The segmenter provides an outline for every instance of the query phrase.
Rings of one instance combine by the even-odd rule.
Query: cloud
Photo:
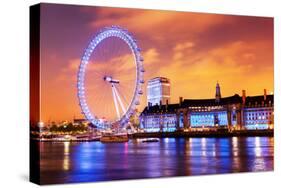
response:
[[[256,55],[252,53],[244,53],[243,56],[245,59],[251,59],[249,60],[254,59],[256,58]]]
[[[149,49],[143,53],[143,55],[145,63],[146,66],[159,62],[160,58],[160,55],[156,48],[151,48]]]
[[[153,10],[139,10],[135,11],[135,9],[124,9],[108,8],[106,9],[100,9],[95,16],[93,20],[89,25],[95,29],[113,25],[119,25],[128,29],[132,32],[144,35],[156,41],[164,41],[168,35],[170,39],[182,37],[198,35],[198,34],[218,25],[230,23],[234,21],[233,17],[215,14],[202,14],[196,13],[184,12]],[[88,11],[89,14],[93,12]]]
[[[92,34],[104,26],[117,25],[126,28],[136,37],[144,58],[145,81],[157,76],[164,76],[171,79],[171,87],[172,102],[178,102],[178,97],[191,98],[209,98],[214,96],[216,81],[220,83],[223,97],[239,93],[245,88],[248,95],[262,94],[262,88],[273,89],[273,18],[268,18],[241,16],[236,16],[182,12],[116,8],[86,7],[75,9],[72,5],[70,9],[47,9],[54,15],[62,15],[59,20],[56,16],[50,17],[41,24],[45,27],[42,46],[42,104],[44,120],[50,117],[58,119],[71,119],[75,115],[81,115],[81,110],[78,105],[76,83],[81,54]],[[124,53],[119,56],[108,57],[106,64],[99,62],[90,62],[87,68],[89,79],[94,79],[97,72],[105,72],[109,74],[115,70],[125,78],[134,66],[130,59],[130,55]],[[106,95],[102,87],[91,84],[93,91],[97,91],[96,87]],[[141,111],[145,104],[145,89],[139,110]],[[92,101],[100,102],[101,107],[107,107],[102,99]],[[113,95],[109,91],[107,95]]]
[[[189,42],[181,43],[178,44],[172,49],[177,52],[178,51],[183,51],[183,50],[191,48],[195,46],[196,45],[192,42],[188,41]]]
[[[78,58],[74,58],[76,59],[70,59],[66,67],[61,70],[64,72],[73,71],[77,71],[79,67],[80,63],[80,59]]]
[[[195,43],[190,41],[186,41],[188,42],[178,43],[177,43],[173,49],[173,61],[180,61],[185,57],[189,55],[193,52],[194,52]]]
[[[77,74],[80,63],[80,59],[78,58],[74,58],[76,59],[70,59],[65,67],[62,67],[62,68],[59,72],[56,79],[58,83],[59,82],[72,82],[72,83],[76,81],[77,79]]]
[[[121,76],[122,78],[127,79],[128,79],[128,72],[134,72],[134,71],[136,67],[135,66],[133,54],[124,54],[119,56],[106,60],[106,62],[95,60],[91,58],[86,68],[87,74],[92,74],[96,76],[105,76],[102,74],[107,73],[118,73],[119,80]],[[58,82],[59,81],[74,81],[78,80],[76,75],[78,71],[81,61],[79,58],[75,58],[73,59],[68,60],[67,66],[63,67],[59,73],[57,77]],[[149,67],[154,65],[158,63],[160,58],[159,53],[156,48],[151,48],[141,53],[145,62],[145,67]]]
[[[215,92],[214,88],[217,80],[222,84],[222,91],[226,91],[224,96],[228,96],[238,92],[249,87],[249,83],[255,82],[252,79],[259,77],[259,76],[269,78],[262,81],[260,86],[261,88],[267,85],[266,82],[274,82],[270,78],[273,72],[272,68],[267,70],[257,58],[259,55],[256,49],[264,45],[264,43],[247,43],[243,41],[235,41],[220,47],[213,48],[208,51],[197,51],[195,50],[191,53],[185,53],[187,48],[195,45],[186,45],[190,43],[179,43],[174,46],[174,50],[171,59],[164,62],[165,66],[162,66],[155,75],[164,76],[170,78],[171,81],[172,93],[176,93],[181,95],[186,98],[207,98]],[[177,102],[177,98],[180,97],[172,94],[172,101]],[[250,92],[254,93],[261,89],[258,86]]]

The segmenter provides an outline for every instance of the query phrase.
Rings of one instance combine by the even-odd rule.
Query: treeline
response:
[[[87,131],[88,127],[82,124],[74,125],[72,124],[74,123],[67,123],[69,124],[59,125],[61,126],[55,125],[55,124],[50,127],[49,131],[54,133],[57,132],[62,132],[66,133],[73,132],[83,132]]]

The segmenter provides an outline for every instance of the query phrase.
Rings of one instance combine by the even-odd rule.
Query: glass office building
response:
[[[164,104],[168,102],[169,104],[170,100],[170,80],[166,78],[162,77],[157,77],[148,81],[147,90],[147,102],[152,105],[160,105],[160,103]]]

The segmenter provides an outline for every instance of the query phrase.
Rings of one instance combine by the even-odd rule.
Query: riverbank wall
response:
[[[185,137],[236,137],[263,136],[269,136],[273,137],[274,135],[274,131],[272,130],[242,130],[240,131],[234,131],[230,132],[226,131],[204,131],[194,131],[186,132],[182,131],[170,132],[165,132],[145,133],[135,133],[128,136],[131,138],[149,138],[153,137],[157,138],[174,137],[172,138]]]

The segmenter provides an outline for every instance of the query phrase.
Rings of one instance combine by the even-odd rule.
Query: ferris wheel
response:
[[[140,48],[137,46],[136,39],[126,30],[117,26],[112,26],[104,28],[94,36],[85,50],[80,63],[77,78],[77,84],[79,104],[86,119],[99,129],[104,129],[114,125],[122,127],[128,123],[130,118],[136,111],[137,106],[140,104],[140,98],[143,93],[142,88],[144,83],[143,74],[144,74],[143,61]]]

